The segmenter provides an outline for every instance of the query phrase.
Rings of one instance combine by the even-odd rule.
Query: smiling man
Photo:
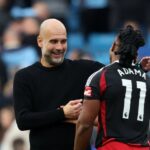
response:
[[[88,76],[103,66],[103,64],[96,62],[92,61],[84,60],[73,61],[68,59],[64,59],[65,54],[67,50],[67,35],[65,26],[59,20],[55,19],[46,19],[41,25],[39,34],[37,40],[38,46],[41,48],[42,54],[40,61],[32,65],[17,72],[15,77],[14,84],[14,104],[16,119],[18,126],[21,130],[30,130],[30,144],[31,150],[71,150],[73,149],[75,132],[75,125],[73,122],[77,119],[80,112],[82,108],[81,100],[83,97],[84,86]],[[90,144],[89,146],[87,150],[90,150]]]
[[[41,47],[42,52],[42,56],[41,63],[46,67],[52,67],[56,65],[56,66],[60,64],[64,61],[64,57],[67,47],[67,36],[66,29],[64,25],[58,21],[54,19],[50,19],[52,20],[47,20],[45,21],[41,24],[40,33],[38,37],[38,43],[39,47]]]

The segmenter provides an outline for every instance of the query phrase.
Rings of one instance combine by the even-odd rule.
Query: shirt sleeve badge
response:
[[[84,95],[84,96],[88,96],[88,97],[92,96],[92,91],[91,87],[87,86],[86,88],[85,86]]]

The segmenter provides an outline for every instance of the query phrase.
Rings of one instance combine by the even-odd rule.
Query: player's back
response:
[[[103,136],[104,142],[107,139],[115,139],[119,141],[122,141],[126,143],[148,145],[147,136],[149,123],[150,109],[150,80],[144,72],[140,69],[134,65],[129,68],[121,66],[118,62],[116,62],[106,67],[99,73],[100,93],[102,89],[104,90],[101,99],[101,115],[101,119],[100,123],[102,127],[98,136],[99,137],[103,132]],[[105,91],[104,89],[105,86]]]

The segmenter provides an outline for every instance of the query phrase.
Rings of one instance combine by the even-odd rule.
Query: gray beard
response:
[[[46,62],[51,66],[52,65],[53,66],[57,66],[63,63],[64,59],[64,57],[63,57],[59,59],[54,59],[49,56],[49,55],[44,55],[45,59]]]

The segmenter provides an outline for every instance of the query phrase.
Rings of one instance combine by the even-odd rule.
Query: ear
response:
[[[110,52],[114,52],[115,46],[115,41],[114,41],[110,49]]]
[[[42,48],[43,46],[43,40],[41,36],[39,35],[37,38],[37,42],[39,47]]]
[[[116,49],[115,51],[116,47],[115,48],[116,44],[115,42],[117,41],[114,41],[110,49],[110,61],[111,63],[117,60],[118,58],[115,54],[115,53]]]

